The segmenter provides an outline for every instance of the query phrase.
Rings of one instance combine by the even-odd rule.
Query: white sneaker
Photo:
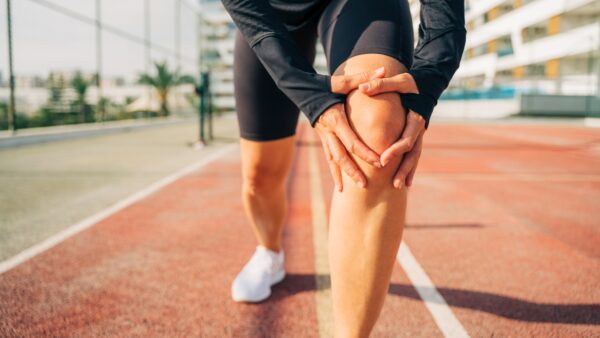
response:
[[[242,302],[258,302],[268,298],[271,294],[271,286],[283,280],[285,276],[284,263],[284,253],[282,249],[277,253],[262,246],[258,245],[253,255],[234,280],[231,288],[233,301]]]

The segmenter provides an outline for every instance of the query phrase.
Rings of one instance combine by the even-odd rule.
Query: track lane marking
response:
[[[469,335],[453,313],[448,305],[431,280],[413,255],[403,240],[397,255],[397,260],[405,272],[432,315],[435,322],[445,337],[469,337]]]
[[[421,173],[418,179],[429,180],[458,180],[481,181],[521,181],[568,182],[577,182],[581,181],[586,182],[595,182],[600,181],[600,174],[572,174],[550,173],[517,173],[513,174],[499,173]]]
[[[137,202],[184,176],[209,164],[224,155],[238,146],[237,142],[236,144],[228,145],[209,154],[205,157],[181,169],[174,173],[160,179],[154,183],[139,191],[88,217],[64,229],[40,242],[1,262],[0,263],[0,275],[57,245],[65,240],[90,227],[104,219]]]
[[[316,293],[316,302],[317,318],[320,337],[326,338],[333,337],[333,313],[331,295],[329,262],[328,261],[328,252],[327,213],[325,207],[326,204],[323,195],[321,178],[318,163],[318,159],[314,144],[317,142],[314,132],[311,131],[310,143],[307,147],[308,149],[309,175],[311,202],[311,208],[313,231],[313,242],[315,254],[315,276],[317,292]]]
[[[584,125],[587,127],[591,127],[596,128],[600,127],[600,118],[599,118],[588,117],[584,118]]]

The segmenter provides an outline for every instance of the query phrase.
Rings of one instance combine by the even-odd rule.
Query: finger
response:
[[[395,92],[399,91],[399,82],[395,76],[388,78],[376,79],[360,84],[358,87],[360,91],[368,95],[373,95],[386,92]]]
[[[415,168],[420,153],[418,150],[420,149],[413,149],[404,155],[398,170],[395,175],[393,181],[393,186],[398,189],[401,189],[405,182],[408,175],[413,168]]]
[[[410,171],[407,177],[406,182],[406,186],[408,187],[412,186],[412,184],[418,165],[418,158],[415,162],[413,169]]]
[[[399,157],[408,152],[412,149],[414,142],[412,138],[408,137],[403,137],[394,143],[389,147],[382,152],[381,157],[381,166],[384,167],[391,161],[395,158]]]
[[[338,165],[332,160],[333,161],[328,161],[328,162],[336,188],[339,192],[343,192],[343,182],[342,178],[341,169],[339,165]]]
[[[359,186],[363,188],[366,187],[366,178],[358,166],[350,156],[339,139],[335,135],[331,134],[327,139],[328,145],[332,155],[333,159],[341,169],[344,172]]]
[[[343,189],[343,183],[342,179],[341,170],[339,166],[334,160],[328,145],[321,136],[321,141],[329,167],[333,179],[337,190],[341,192]]]
[[[379,78],[383,77],[385,74],[385,67],[381,67],[373,71],[367,71],[349,75],[340,75],[332,76],[331,80],[332,84],[332,92],[346,94],[354,89],[358,88],[360,84]]]
[[[359,90],[368,95],[373,95],[386,92],[413,93],[418,94],[419,92],[413,77],[408,73],[402,73],[387,78],[371,80],[371,81],[359,85]]]
[[[419,136],[424,130],[424,119],[418,114],[411,111],[407,116],[406,125],[399,140],[382,152],[380,157],[382,166],[384,166],[394,158],[399,156],[406,152],[410,151],[413,147]]]
[[[336,125],[335,134],[343,144],[348,151],[357,156],[361,159],[375,166],[375,167],[382,168],[379,155],[371,149],[359,139],[346,120],[344,120]]]
[[[417,153],[416,156],[416,160],[414,164],[414,166],[409,173],[406,180],[406,186],[408,187],[412,186],[412,184],[418,165],[422,150],[422,138],[419,138],[416,143],[414,148]]]

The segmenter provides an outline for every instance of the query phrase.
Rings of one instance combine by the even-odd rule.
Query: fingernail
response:
[[[366,183],[363,181],[362,180],[359,184],[361,188],[365,188],[366,187]]]
[[[382,161],[381,163],[382,167],[386,167],[384,166],[387,165],[387,161]]]
[[[384,67],[379,67],[381,68],[377,68],[375,71],[375,73],[380,74],[384,72]]]
[[[378,168],[382,168],[382,164],[380,162],[376,161],[375,162],[374,160],[373,165]]]
[[[393,184],[395,188],[399,189],[400,187],[400,181],[401,180],[398,179],[394,180]]]
[[[363,91],[368,91],[370,88],[370,84],[368,83],[364,83],[359,85],[359,89]]]

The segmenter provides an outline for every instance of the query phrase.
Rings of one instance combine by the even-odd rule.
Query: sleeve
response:
[[[321,114],[334,103],[344,103],[347,96],[331,92],[331,76],[317,74],[313,67],[301,53],[285,27],[267,0],[222,0],[223,5],[246,40],[277,85],[288,97],[308,118],[313,127]]]
[[[402,103],[406,107],[421,115],[425,120],[427,129],[433,109],[442,93],[447,87],[452,77],[459,66],[466,40],[466,34],[464,14],[464,0],[421,0],[420,19],[417,45],[415,49],[413,64],[409,72],[413,76],[420,94],[411,94],[405,93],[401,94]]]

